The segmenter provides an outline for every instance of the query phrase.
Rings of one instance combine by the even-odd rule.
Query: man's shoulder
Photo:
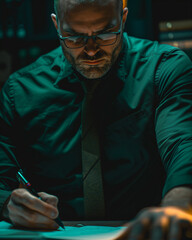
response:
[[[177,48],[167,44],[162,44],[157,41],[153,41],[148,39],[144,39],[131,36],[129,36],[126,34],[125,33],[125,37],[127,44],[128,42],[128,53],[133,55],[135,54],[139,55],[142,59],[142,57],[145,58],[162,56],[164,54],[170,53],[176,51],[182,51]]]
[[[126,63],[129,68],[134,67],[140,68],[140,66],[148,68],[151,72],[153,71],[155,72],[159,67],[163,65],[167,68],[166,65],[167,61],[172,62],[171,64],[172,68],[167,69],[170,71],[175,68],[191,66],[191,61],[184,51],[183,51],[179,48],[166,44],[159,43],[158,41],[153,41],[146,39],[142,39],[130,36],[129,37],[126,33],[125,36],[125,40],[127,48],[126,53]]]
[[[30,64],[18,70],[11,75],[10,78],[15,80],[16,79],[28,78],[37,76],[40,74],[44,74],[48,75],[51,74],[52,70],[57,69],[59,69],[61,66],[62,56],[62,51],[61,47],[59,47],[39,57],[37,60]]]

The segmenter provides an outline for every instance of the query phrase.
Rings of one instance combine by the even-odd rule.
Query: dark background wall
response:
[[[59,46],[59,42],[50,15],[53,11],[53,0],[0,0],[0,84],[5,81],[12,72],[31,63],[41,55]],[[128,0],[129,13],[125,29],[128,33],[130,35],[137,37],[160,41],[161,35],[159,27],[159,23],[164,21],[169,23],[169,21],[192,20],[192,0]],[[188,50],[184,49],[192,59],[192,24],[187,31],[188,35],[187,39],[191,44]],[[166,39],[170,42],[178,39]],[[185,36],[178,40],[185,40]]]

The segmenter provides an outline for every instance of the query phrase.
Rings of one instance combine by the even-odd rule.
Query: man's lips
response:
[[[100,64],[103,60],[104,59],[100,59],[98,60],[91,60],[93,61],[89,60],[84,60],[83,63],[90,65],[96,65]]]

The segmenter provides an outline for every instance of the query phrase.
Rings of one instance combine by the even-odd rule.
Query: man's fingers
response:
[[[53,229],[57,229],[58,227],[58,225],[51,219],[41,214],[22,205],[21,205],[14,203],[14,204],[10,202],[9,207],[10,215],[10,219],[13,223],[13,224],[17,226],[21,226],[33,228],[41,228],[46,229],[48,228]]]
[[[21,226],[29,228],[48,229],[56,229],[58,228],[58,224],[56,224],[54,220],[58,215],[58,211],[56,206],[57,200],[58,202],[57,198],[51,195],[43,193],[40,193],[42,200],[34,196],[25,189],[15,189],[12,193],[9,201],[7,207],[9,213],[9,217],[13,224],[17,226]],[[46,202],[42,201],[44,197],[48,201]]]
[[[54,230],[58,229],[58,225],[52,220],[46,221],[46,219],[42,219],[42,223],[41,221],[35,221],[29,220],[29,219],[22,216],[15,216],[13,223],[16,226],[29,228],[34,229],[49,229]],[[35,218],[38,219],[38,217]]]
[[[132,221],[122,226],[126,227],[126,229],[122,230],[119,235],[114,239],[117,240],[122,240],[129,239],[140,240],[145,239],[145,236],[150,226],[151,219],[149,218],[144,218],[139,220],[133,221]]]
[[[48,194],[44,192],[40,192],[38,193],[39,195],[42,199],[44,201],[47,203],[53,205],[51,206],[57,207],[58,203],[58,198],[55,196]]]
[[[171,222],[169,234],[169,238],[167,239],[172,240],[178,240],[182,239],[183,234],[187,236],[188,238],[191,238],[192,236],[192,235],[189,237],[188,235],[191,233],[192,226],[190,222],[187,220],[175,218],[173,218]]]
[[[178,221],[178,220],[173,218],[171,221],[170,228],[169,226],[168,240],[178,240],[182,239],[182,232],[181,227]]]
[[[145,239],[146,233],[149,231],[151,220],[150,218],[144,218],[142,219],[141,219],[135,222],[134,225],[133,224],[131,231],[130,229],[129,239],[140,240],[141,240]]]
[[[170,223],[170,219],[166,216],[158,216],[158,218],[154,219],[153,222],[151,230],[151,238],[149,239],[154,240],[160,240],[165,239],[165,237],[167,234],[169,229]]]
[[[25,207],[37,212],[50,218],[54,219],[58,216],[58,212],[57,208],[52,205],[45,202],[44,202],[31,194],[26,190],[24,189],[18,189],[12,192],[11,200],[16,203],[16,204],[25,206]]]

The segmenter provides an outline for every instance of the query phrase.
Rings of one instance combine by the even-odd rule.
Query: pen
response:
[[[31,194],[42,200],[41,198],[31,185],[29,181],[24,177],[23,172],[21,169],[17,172],[17,178],[20,183],[22,183]],[[60,218],[58,217],[55,219],[54,220],[58,225],[64,229],[65,229],[65,228]]]

